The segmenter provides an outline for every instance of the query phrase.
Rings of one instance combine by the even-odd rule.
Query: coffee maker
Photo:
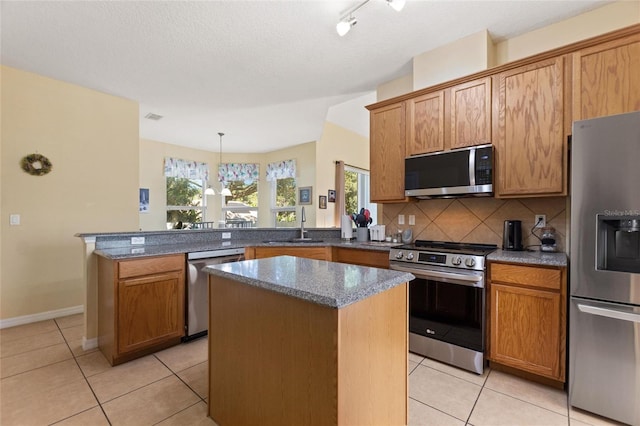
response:
[[[504,250],[519,251],[523,251],[522,238],[521,220],[504,220],[503,242],[502,249]]]

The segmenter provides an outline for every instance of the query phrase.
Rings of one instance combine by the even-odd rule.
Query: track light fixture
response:
[[[357,19],[353,17],[353,13],[369,2],[371,0],[365,0],[356,6],[344,12],[341,16],[340,20],[336,26],[336,30],[339,36],[343,36],[347,34],[353,26],[357,23]],[[395,10],[399,12],[405,7],[406,0],[385,0],[387,4]]]

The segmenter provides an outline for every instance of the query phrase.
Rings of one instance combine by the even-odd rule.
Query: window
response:
[[[247,184],[243,181],[227,181],[227,187],[233,195],[225,197],[226,203],[222,209],[224,214],[226,227],[256,227],[258,219],[258,187],[257,180]]]
[[[296,180],[292,177],[287,178],[280,178],[272,181],[272,195],[271,210],[273,215],[274,227],[296,227]]]
[[[166,177],[166,206],[167,212],[166,217],[167,225],[167,229],[177,229],[190,228],[194,222],[202,222],[206,207],[204,194],[205,181],[198,179],[192,179],[176,177]]]
[[[206,204],[204,193],[205,184],[209,177],[209,164],[188,160],[166,157],[164,161],[164,174],[166,178],[166,193],[167,229],[174,228],[178,229],[191,228],[193,223],[201,222],[205,214]]]
[[[370,182],[369,171],[345,165],[345,206],[347,214],[355,213],[359,213],[362,208],[368,209],[375,225],[377,218],[377,204],[370,202]]]

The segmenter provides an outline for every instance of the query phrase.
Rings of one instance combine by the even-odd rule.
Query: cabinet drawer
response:
[[[366,266],[389,269],[389,256],[388,252],[352,249],[334,248],[333,257],[333,261]]]
[[[524,266],[496,263],[492,263],[490,269],[490,278],[492,282],[498,282],[525,285],[555,290],[561,290],[561,269],[555,269],[530,266]]]
[[[175,255],[147,258],[142,258],[118,262],[118,276],[120,279],[125,278],[166,272],[183,270],[185,263],[185,256],[181,254],[179,255]]]

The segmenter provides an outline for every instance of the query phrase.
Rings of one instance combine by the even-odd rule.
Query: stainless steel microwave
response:
[[[405,196],[422,198],[472,196],[493,196],[493,148],[491,144],[477,146],[435,153],[413,156],[405,159]]]

